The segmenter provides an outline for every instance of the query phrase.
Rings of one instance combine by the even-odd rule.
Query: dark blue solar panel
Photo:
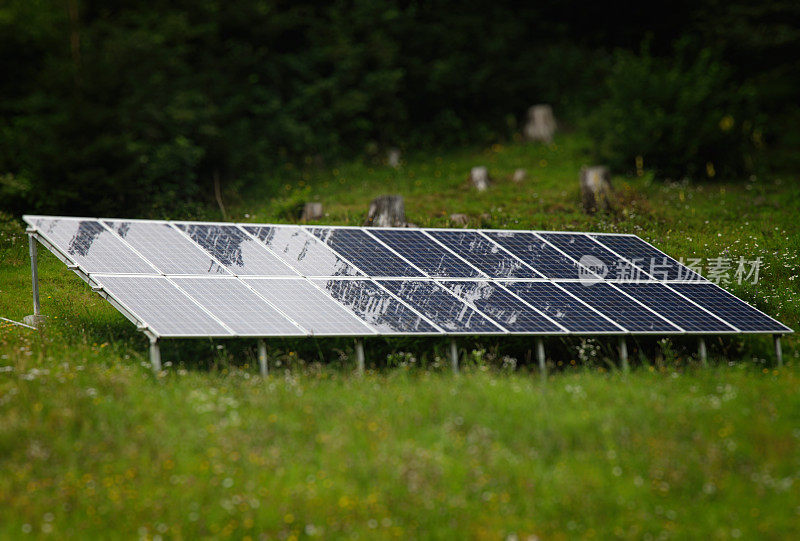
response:
[[[643,275],[639,269],[617,256],[582,233],[551,233],[541,232],[540,236],[586,267],[591,269],[601,277],[607,280],[623,279],[627,280],[648,279],[648,275]]]
[[[381,229],[373,228],[368,231],[431,276],[440,277],[476,277],[482,275],[479,271],[451,253],[420,230],[400,229]]]
[[[383,334],[406,333],[441,333],[437,329],[415,312],[403,304],[373,281],[366,279],[331,279],[327,280],[315,279],[314,283],[329,293],[332,297],[352,310],[362,319]]]
[[[581,333],[596,333],[601,332],[622,333],[624,330],[554,284],[549,282],[504,282],[503,284],[512,292],[547,315],[572,332]]]
[[[424,276],[421,273],[362,230],[347,228],[312,228],[311,233],[324,242],[343,257],[350,261],[369,276],[384,277],[409,276]]]
[[[499,245],[478,232],[469,231],[426,230],[426,232],[441,242],[456,253],[489,276],[495,278],[537,278],[541,276],[524,264],[521,260],[511,255]]]
[[[500,333],[504,331],[470,307],[449,293],[435,282],[429,281],[405,280],[380,280],[379,283],[391,291],[443,329],[450,332],[489,333]]]
[[[773,332],[777,333],[792,332],[790,329],[714,284],[707,282],[701,283],[673,283],[668,286],[709,310],[740,330],[747,332]]]
[[[573,261],[545,242],[533,233],[509,231],[497,232],[490,231],[484,233],[490,238],[502,246],[546,277],[553,278],[576,279],[580,277],[579,266]]]
[[[706,281],[701,276],[636,236],[628,235],[590,235],[595,239],[658,280]]]
[[[558,283],[562,287],[630,331],[643,332],[681,332],[678,328],[671,324],[661,317],[637,303],[609,284],[605,283],[571,282]]]
[[[520,333],[545,333],[550,334],[563,333],[563,330],[525,303],[495,283],[486,281],[443,281],[439,283],[454,293],[460,298],[476,308],[502,325],[511,332]]]
[[[267,276],[298,275],[256,240],[234,225],[177,223],[176,226],[183,231],[202,248],[237,275],[263,275]]]
[[[628,283],[615,284],[615,286],[645,304],[688,332],[730,332],[735,330],[706,311],[677,294],[660,283]]]

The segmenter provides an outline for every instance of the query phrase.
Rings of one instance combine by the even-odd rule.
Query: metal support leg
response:
[[[150,359],[153,370],[157,373],[161,371],[161,361],[160,348],[159,344],[158,339],[151,338],[150,343]]]
[[[774,340],[774,344],[775,354],[777,362],[778,367],[782,367],[783,365],[782,353],[781,342],[781,335],[777,334],[773,336]]]
[[[542,377],[546,377],[546,362],[544,346],[542,338],[536,338],[536,356],[538,363],[539,369]]]
[[[457,344],[455,338],[451,338],[450,343],[450,352],[451,368],[454,373],[458,373],[459,369],[459,360]]]
[[[32,320],[25,322],[37,328],[41,320],[40,309],[38,274],[38,266],[37,243],[36,239],[33,234],[29,234],[29,251],[31,263],[32,283],[33,307],[33,318],[24,318]]]
[[[698,338],[698,356],[703,366],[707,366],[707,351],[706,344],[703,336]]]
[[[259,339],[258,344],[258,356],[260,371],[260,376],[264,377],[268,376],[268,361],[267,356],[266,343],[264,339]]]
[[[621,367],[624,372],[628,372],[630,368],[628,361],[628,353],[626,339],[624,336],[619,336],[619,351]]]
[[[363,339],[359,338],[355,342],[355,348],[357,368],[357,373],[362,375],[365,371],[365,359],[364,352]]]

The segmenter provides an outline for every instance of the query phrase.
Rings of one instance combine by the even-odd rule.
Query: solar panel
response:
[[[703,277],[693,271],[641,239],[633,235],[589,234],[596,240],[632,263],[637,267],[647,272],[654,278],[658,280],[705,281]]]
[[[481,334],[504,333],[503,329],[454,296],[449,293],[436,282],[419,280],[378,280],[380,284],[406,302],[415,309],[427,317],[438,326],[448,332]]]
[[[534,334],[561,334],[565,331],[532,307],[510,293],[498,284],[488,281],[446,281],[438,282],[469,304],[499,323],[506,329],[513,333]]]
[[[607,283],[563,282],[560,286],[630,331],[642,333],[672,333],[681,332],[681,329],[670,323],[662,317],[653,312]]]
[[[469,231],[427,230],[427,233],[487,275],[493,278],[537,278],[541,276],[518,258],[513,256],[498,244],[478,232]]]
[[[372,327],[382,334],[439,334],[442,332],[432,325],[421,315],[401,302],[387,291],[371,280],[367,279],[314,279],[313,282],[339,302],[346,306]]]
[[[647,279],[651,277],[582,233],[549,233],[543,232],[538,235],[577,261],[588,268],[592,268],[597,274],[608,280],[616,280]],[[601,262],[603,271],[595,270],[591,264],[598,265],[597,261]]]
[[[368,275],[373,277],[414,276],[422,276],[424,275],[375,239],[360,229],[323,227],[325,228],[311,228],[310,232],[340,254],[347,254],[347,259]]]
[[[473,277],[482,276],[481,272],[453,254],[421,231],[408,229],[373,229],[368,231],[394,250],[402,254],[412,263],[431,276],[440,277]]]
[[[541,237],[529,232],[505,231],[501,232],[495,231],[487,231],[486,235],[547,278],[562,279],[576,279],[581,276],[580,267],[577,263],[545,242]]]
[[[298,226],[244,226],[245,230],[260,240],[277,256],[304,276],[319,276],[323,277],[364,275],[360,271],[326,246],[319,240]]]
[[[516,281],[503,283],[509,290],[567,329],[571,332],[583,334],[618,334],[625,333],[624,329],[588,305],[551,282]]]
[[[613,284],[627,294],[635,298],[679,326],[687,332],[707,332],[719,333],[736,332],[735,329],[710,313],[670,289],[663,284],[654,282],[644,283],[629,283]]]
[[[670,283],[668,287],[717,315],[736,328],[744,332],[761,332],[780,333],[793,332],[792,330],[779,322],[747,304],[713,283],[705,282],[687,283]]]
[[[107,273],[152,274],[156,272],[152,266],[111,231],[96,220],[74,218],[28,217],[28,223],[35,228],[39,234],[51,243],[86,273]]]
[[[165,277],[159,276],[140,276],[94,275],[93,279],[101,285],[104,291],[110,295],[158,335],[165,337],[217,336],[232,336],[232,332],[215,319]]]
[[[303,336],[307,333],[289,320],[241,281],[235,278],[173,277],[171,281],[239,336]]]
[[[314,335],[352,336],[364,336],[376,333],[353,314],[307,280],[302,278],[293,279],[245,278],[244,281],[258,293],[294,321]]]
[[[167,222],[133,221],[115,221],[107,220],[103,222],[149,261],[161,272],[165,274],[183,274],[187,275],[204,274],[219,274],[230,275],[226,269],[182,233]]]
[[[294,271],[270,252],[259,242],[234,225],[207,224],[193,223],[176,223],[177,227],[183,231],[203,249],[233,273],[239,275],[257,275],[274,276],[297,275]]]

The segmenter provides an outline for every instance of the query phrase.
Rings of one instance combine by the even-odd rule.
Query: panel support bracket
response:
[[[357,338],[355,341],[356,367],[357,374],[363,375],[365,371],[365,360],[363,340],[362,338]]]
[[[704,337],[700,336],[698,339],[698,356],[701,363],[704,367],[708,367],[707,356],[707,352],[706,343]]]
[[[457,374],[459,371],[459,359],[457,343],[455,338],[451,338],[450,342],[449,347],[450,358],[452,371]]]
[[[781,343],[781,335],[776,333],[773,337],[775,354],[778,367],[782,367],[783,363]]]
[[[32,291],[33,303],[33,315],[24,318],[24,322],[30,326],[38,328],[42,320],[39,293],[38,268],[37,238],[33,232],[28,232],[29,248],[29,252],[31,263]]]
[[[261,377],[267,377],[269,373],[266,343],[264,339],[258,339],[258,357],[260,372]]]
[[[543,340],[542,338],[536,338],[536,342],[535,346],[536,350],[536,356],[538,363],[540,373],[543,379],[546,379],[547,376],[545,352]]]
[[[628,354],[626,338],[620,335],[618,344],[619,352],[621,367],[624,372],[629,372],[630,368],[628,360]]]
[[[161,362],[160,346],[158,338],[150,337],[150,360],[153,371],[156,373],[160,372],[162,367]]]

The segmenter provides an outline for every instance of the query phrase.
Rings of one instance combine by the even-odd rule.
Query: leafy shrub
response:
[[[674,59],[663,59],[652,56],[646,46],[639,55],[619,51],[607,83],[608,98],[590,119],[590,129],[596,144],[597,157],[617,171],[629,172],[645,168],[654,170],[658,176],[708,178],[739,175],[752,168],[754,155],[760,144],[760,134],[754,121],[754,95],[751,88],[735,84],[727,67],[717,60],[710,50],[705,49],[694,55],[685,41],[678,45]]]

